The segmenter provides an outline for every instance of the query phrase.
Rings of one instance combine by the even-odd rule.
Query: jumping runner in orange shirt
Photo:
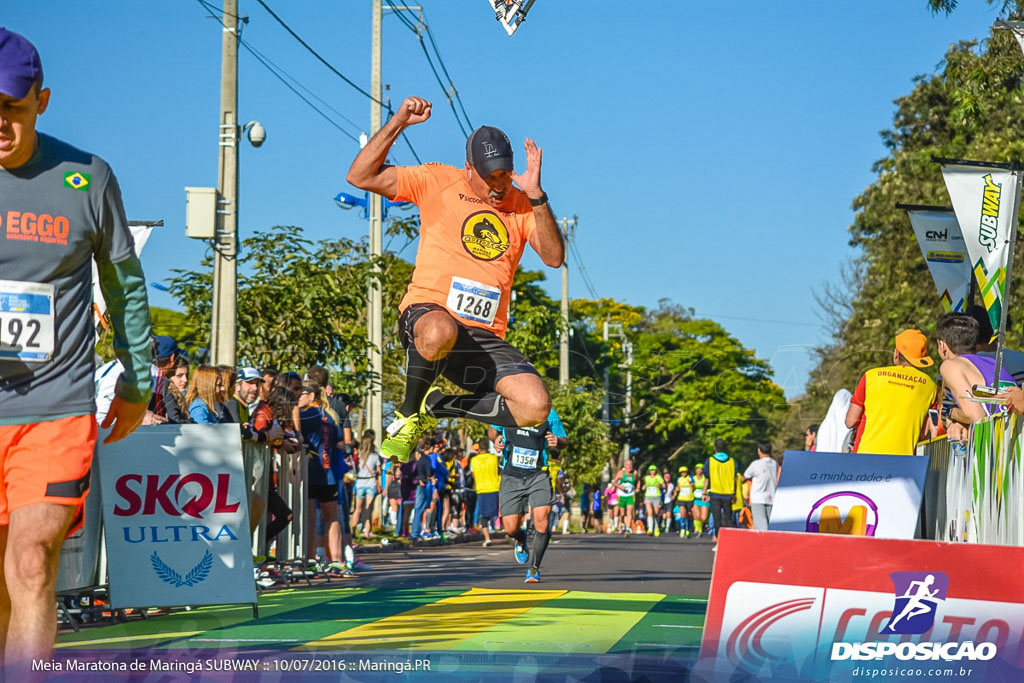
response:
[[[541,185],[542,150],[528,137],[525,142],[527,169],[521,176],[514,171],[512,148],[506,135],[497,128],[483,126],[472,133],[467,141],[465,169],[433,162],[408,168],[385,165],[388,151],[406,127],[425,122],[432,114],[430,101],[410,96],[353,161],[346,180],[356,187],[400,201],[413,201],[420,209],[420,239],[412,281],[400,306],[400,336],[407,353],[405,399],[396,412],[380,451],[406,462],[419,436],[433,427],[439,417],[466,417],[504,427],[535,426],[546,420],[550,410],[550,397],[537,371],[519,351],[504,340],[513,279],[527,242],[550,268],[562,266],[565,245]],[[461,395],[445,395],[430,386],[441,374],[470,393]]]

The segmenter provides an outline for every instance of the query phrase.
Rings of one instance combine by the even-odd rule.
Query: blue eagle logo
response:
[[[194,567],[183,577],[159,557],[155,550],[150,559],[154,572],[165,582],[171,584],[177,588],[183,586],[194,586],[207,578],[213,566],[213,557],[208,549],[198,564]]]

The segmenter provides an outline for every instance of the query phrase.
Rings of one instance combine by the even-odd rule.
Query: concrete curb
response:
[[[392,541],[385,545],[378,542],[358,545],[357,554],[371,554],[407,551],[414,548],[435,547],[471,543],[482,543],[484,539],[483,533],[478,532],[461,534],[453,538],[449,538],[445,541],[438,539],[418,539],[412,540],[404,539]],[[505,538],[504,531],[491,532],[492,545]]]

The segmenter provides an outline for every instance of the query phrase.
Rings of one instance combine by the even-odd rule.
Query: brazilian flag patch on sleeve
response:
[[[64,187],[83,191],[87,191],[91,178],[90,174],[79,172],[68,172],[64,174]]]

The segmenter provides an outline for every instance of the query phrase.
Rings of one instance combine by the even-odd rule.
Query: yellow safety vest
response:
[[[711,487],[709,493],[713,495],[727,495],[733,497],[736,485],[735,480],[736,473],[735,460],[729,457],[724,463],[711,456],[709,460],[709,478],[711,483]]]

